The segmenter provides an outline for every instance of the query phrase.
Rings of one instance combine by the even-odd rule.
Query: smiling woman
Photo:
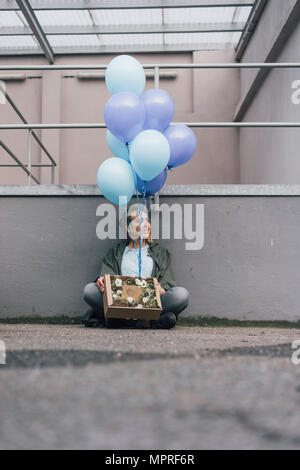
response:
[[[103,260],[100,274],[94,282],[86,285],[84,289],[84,299],[91,308],[84,317],[83,322],[86,326],[98,326],[103,325],[115,327],[127,326],[141,328],[141,323],[135,320],[109,319],[104,319],[103,294],[105,289],[104,278],[105,274],[139,277],[139,270],[142,278],[155,277],[159,283],[159,292],[161,296],[162,312],[158,320],[151,320],[149,326],[153,328],[169,329],[174,327],[179,314],[188,306],[189,293],[185,288],[176,286],[171,259],[173,259],[168,249],[153,242],[151,235],[151,225],[147,213],[132,209],[127,219],[127,240],[123,240],[116,246],[110,249]]]

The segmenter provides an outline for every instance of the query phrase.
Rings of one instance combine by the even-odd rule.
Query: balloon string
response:
[[[143,182],[142,190],[143,200],[143,205],[146,206],[146,182]]]
[[[147,207],[146,204],[146,184],[147,183],[143,182],[142,190],[143,202],[143,206],[146,207]],[[140,228],[140,232],[141,234],[141,230]]]
[[[139,277],[141,280],[141,234],[140,237],[140,244],[138,257],[139,267]],[[139,212],[140,228],[140,232],[141,230],[141,226],[140,213],[140,209]],[[136,249],[137,249],[137,247],[134,239],[132,239],[133,242]],[[127,217],[127,213],[124,207],[122,206],[121,206],[124,211]]]
[[[138,274],[140,280],[141,278],[141,253],[142,237],[141,220],[140,212],[140,208],[138,207],[139,218],[140,236],[140,242],[138,255],[138,259],[139,275]],[[137,201],[139,201],[139,197],[137,185],[136,183],[136,191]],[[133,241],[134,245],[137,250],[137,247],[134,239]]]
[[[139,276],[140,280],[141,278],[141,247],[142,241],[141,228],[141,224],[140,209],[138,206],[139,217],[140,235],[140,243],[138,257]],[[130,155],[129,148],[129,144],[127,141],[125,144],[127,149],[128,155],[128,160],[130,163]],[[137,184],[137,179],[135,178],[136,193],[137,197],[137,201],[139,201],[139,198]],[[137,247],[134,239],[132,239],[133,242],[136,249],[137,249]]]
[[[141,216],[140,209],[138,206],[139,220],[140,236],[140,240],[138,256],[138,263],[139,275],[138,273],[139,279],[141,279],[141,267],[142,263],[141,258],[142,236],[142,229]],[[136,192],[137,201],[139,202],[139,193],[137,185],[137,178],[135,178]],[[129,146],[128,142],[126,142],[126,146],[128,153],[128,159],[130,162],[130,157]],[[145,200],[144,187],[143,189],[143,202],[145,206]],[[133,242],[136,249],[137,249],[137,247],[134,239],[133,238]]]
[[[139,270],[139,277],[141,280],[141,254],[142,236],[142,231],[141,220],[140,209],[138,206],[139,218],[140,236],[139,255],[138,253]],[[137,201],[139,201],[139,197],[138,192],[137,190]]]
[[[130,158],[129,145],[127,141],[126,143],[125,143],[128,154],[128,160],[130,163]]]

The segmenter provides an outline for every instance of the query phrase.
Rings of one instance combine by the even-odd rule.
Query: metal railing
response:
[[[31,124],[27,123],[24,117],[17,111],[24,124],[14,124],[0,125],[0,130],[28,130],[28,160],[27,165],[22,164],[18,158],[0,140],[0,144],[18,164],[14,165],[0,165],[0,167],[8,166],[13,167],[19,166],[28,174],[28,184],[31,185],[31,179],[35,180],[39,185],[39,182],[30,171],[35,167],[51,167],[52,171],[51,182],[54,183],[56,162],[45,148],[42,143],[33,131],[35,129],[102,129],[106,128],[105,123],[90,123],[40,124]],[[159,88],[160,74],[160,69],[260,69],[300,69],[300,63],[205,63],[201,64],[147,64],[143,65],[143,69],[150,69],[154,70],[154,84],[155,88]],[[300,122],[185,122],[186,125],[193,128],[300,128]],[[49,70],[105,70],[108,65],[86,65],[79,64],[75,65],[17,65],[19,66],[8,65],[0,66],[0,71]],[[32,164],[31,159],[31,138],[33,135],[52,162],[50,165]],[[11,98],[8,99],[12,102]]]
[[[32,167],[51,167],[51,184],[54,184],[55,180],[55,168],[57,165],[55,161],[51,155],[32,128],[28,132],[28,138],[27,165],[23,165],[21,162],[11,149],[9,149],[0,139],[0,146],[18,163],[14,165],[5,164],[1,164],[0,167],[20,167],[27,173],[28,177],[28,185],[30,185],[32,178],[37,184],[41,184],[31,172]],[[51,161],[51,165],[43,164],[32,164],[32,136],[40,147]],[[1,80],[0,82],[0,93],[2,92],[6,100],[19,117],[24,124],[24,125],[29,124],[23,115],[7,92],[2,86]]]

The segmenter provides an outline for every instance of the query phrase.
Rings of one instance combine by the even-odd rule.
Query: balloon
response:
[[[167,165],[170,157],[170,146],[165,136],[161,133],[155,130],[146,130],[139,133],[132,142],[130,148],[130,160],[133,167],[139,177],[145,181],[149,181],[158,176]]]
[[[112,95],[121,92],[126,91],[134,93],[139,96],[141,95],[145,87],[146,79],[144,70],[141,64],[134,58],[128,55],[120,55],[112,60],[108,65],[105,76],[106,85]]]
[[[109,148],[114,155],[127,161],[129,161],[129,150],[126,144],[122,142],[118,139],[108,130],[107,129],[106,136],[106,141]]]
[[[146,182],[145,182],[137,175],[136,187],[141,194],[145,194],[149,195],[154,194],[160,190],[163,186],[165,183],[167,176],[167,168],[165,168],[160,174],[150,181]]]
[[[117,205],[127,205],[135,190],[135,181],[131,165],[123,159],[113,157],[104,161],[98,169],[97,178],[97,184],[102,194],[110,201]],[[126,199],[120,203],[119,198],[124,195]]]
[[[143,128],[145,117],[145,108],[138,96],[133,93],[127,92],[121,92],[112,96],[107,103],[104,110],[104,119],[107,126],[111,133],[121,141],[124,142],[128,142],[134,138]]]
[[[173,100],[169,94],[163,90],[157,89],[152,89],[142,94],[141,99],[145,106],[146,116],[144,125],[144,129],[153,129],[162,132],[168,127],[173,118],[175,109]]]
[[[194,133],[190,128],[183,124],[173,124],[168,127],[164,133],[164,135],[167,139],[169,143],[171,151],[170,159],[168,165],[171,169],[172,168],[182,165],[191,159],[195,152],[196,151],[197,143],[196,137]]]

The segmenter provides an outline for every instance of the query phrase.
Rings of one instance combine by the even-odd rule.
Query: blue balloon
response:
[[[110,201],[117,205],[127,205],[135,191],[135,181],[131,165],[123,159],[113,157],[104,161],[99,168],[97,174],[97,184],[102,194]],[[125,199],[120,201],[120,197],[125,197]]]
[[[140,179],[138,175],[135,176],[137,176],[136,180],[136,186],[138,190],[141,194],[151,195],[156,193],[162,188],[165,183],[167,176],[167,168],[165,168],[160,174],[150,181],[147,182]]]
[[[159,175],[168,164],[170,156],[170,146],[165,136],[161,133],[155,130],[146,130],[139,133],[132,142],[130,148],[130,160],[133,167],[139,177],[145,181],[149,181]]]
[[[110,132],[122,142],[130,142],[143,128],[145,117],[145,109],[143,104],[140,99],[136,94],[128,92],[122,92],[116,94],[111,97],[105,106],[104,113],[104,120]]]
[[[184,164],[191,159],[195,152],[197,147],[197,142],[196,137],[194,133],[190,128],[183,124],[173,124],[168,127],[164,133],[164,135],[167,139],[169,143],[171,151],[170,159],[168,165],[171,168],[177,167]]]
[[[166,130],[173,118],[175,109],[173,100],[169,94],[163,90],[157,89],[152,89],[142,94],[141,99],[145,106],[146,116],[144,125],[144,129],[153,129],[162,132]]]
[[[127,161],[129,161],[129,149],[127,145],[123,142],[122,142],[118,139],[108,130],[107,129],[106,136],[106,141],[109,148],[114,155]]]
[[[126,91],[134,93],[139,96],[141,95],[145,87],[146,79],[144,70],[141,64],[134,58],[128,55],[120,55],[112,60],[108,65],[105,76],[106,85],[112,95],[121,92]]]

